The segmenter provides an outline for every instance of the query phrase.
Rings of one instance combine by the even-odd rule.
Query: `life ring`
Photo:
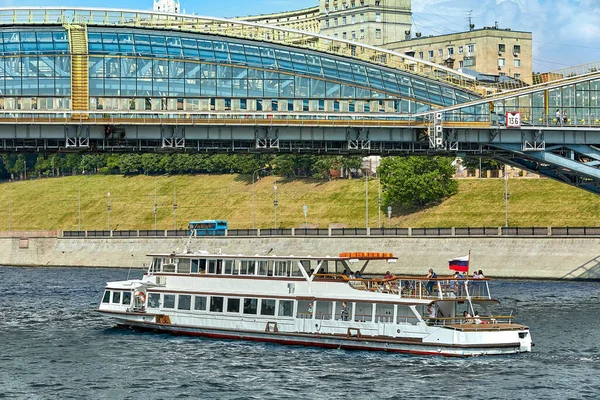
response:
[[[140,300],[143,305],[146,301],[146,294],[143,292],[139,291],[135,293],[135,296],[140,299]]]

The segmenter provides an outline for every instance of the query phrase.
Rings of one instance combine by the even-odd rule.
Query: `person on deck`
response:
[[[428,295],[432,293],[433,288],[436,283],[437,282],[433,280],[429,280],[425,286],[426,291]],[[430,268],[426,277],[427,278],[436,279],[437,277],[437,275],[432,268]]]
[[[341,315],[342,320],[344,321],[348,321],[349,310],[346,302],[342,302]]]

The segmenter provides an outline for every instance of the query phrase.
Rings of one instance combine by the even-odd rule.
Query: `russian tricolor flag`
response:
[[[469,268],[469,262],[470,256],[465,256],[461,257],[452,259],[449,260],[449,269],[452,270],[460,272],[468,272]]]

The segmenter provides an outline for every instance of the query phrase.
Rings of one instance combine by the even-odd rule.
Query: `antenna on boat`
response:
[[[189,253],[191,252],[189,248],[190,248],[191,241],[195,231],[193,229],[190,233],[190,234],[186,243],[184,246],[184,253]]]

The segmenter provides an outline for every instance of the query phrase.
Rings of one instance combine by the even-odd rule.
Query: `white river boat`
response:
[[[98,310],[113,318],[118,326],[165,333],[223,339],[232,339],[329,348],[383,351],[423,355],[437,355],[462,357],[530,352],[533,344],[528,327],[514,322],[513,316],[495,315],[492,310],[497,301],[491,296],[488,279],[455,279],[451,277],[428,278],[409,276],[389,276],[382,278],[369,274],[369,264],[397,262],[397,258],[388,253],[343,253],[334,257],[257,255],[251,256],[188,251],[181,253],[151,254],[152,261],[142,279],[108,282]]]

